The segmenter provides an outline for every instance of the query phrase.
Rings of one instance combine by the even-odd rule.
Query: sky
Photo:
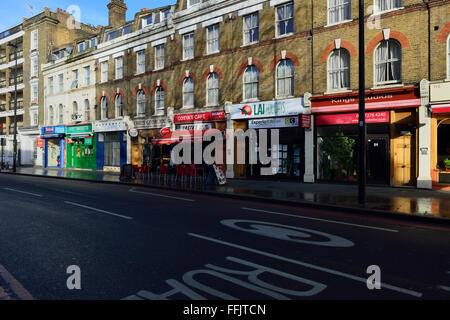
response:
[[[95,26],[108,24],[108,10],[106,6],[111,0],[1,0],[2,4],[0,7],[0,32],[4,31],[9,28],[22,22],[23,16],[28,18],[41,12],[48,6],[53,12],[58,8],[69,11],[71,7],[76,6],[80,8],[80,12],[81,22],[91,24]],[[128,8],[127,15],[127,20],[133,19],[135,14],[143,8],[148,8],[150,9],[171,4],[175,4],[177,0],[124,0]]]

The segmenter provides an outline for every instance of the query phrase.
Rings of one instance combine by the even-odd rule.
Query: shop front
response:
[[[50,127],[45,127],[41,128],[41,135],[40,139],[36,141],[36,146],[37,148],[42,146],[44,150],[44,168],[64,168],[65,148],[64,149],[65,142],[65,138],[66,128],[63,126],[52,126]]]
[[[433,185],[438,186],[450,186],[450,82],[443,82],[439,83],[430,84],[430,100],[432,116],[431,121],[431,173]]]
[[[115,119],[113,120],[107,120],[97,121],[93,123],[93,130],[96,136],[96,162],[97,170],[119,172],[123,165],[127,163],[127,131],[128,127],[126,122],[120,119]]]
[[[262,177],[276,179],[290,179],[302,182],[305,170],[305,129],[310,127],[311,121],[310,115],[306,113],[303,97],[285,100],[267,101],[245,104],[232,105],[231,118],[233,121],[233,127],[234,131],[251,129],[256,131],[257,139],[258,143],[254,146],[249,146],[252,144],[246,144],[246,164],[234,164],[234,175],[241,178],[245,177],[258,178]],[[268,156],[274,152],[278,152],[278,170],[273,175],[267,176],[261,176],[261,169],[270,166],[270,164],[263,165],[258,155],[257,164],[250,164],[249,153],[249,147],[255,147],[259,152],[259,144],[262,133],[267,133]],[[279,130],[279,142],[271,141],[271,129]],[[235,145],[235,157],[237,154],[237,150]]]
[[[372,90],[366,92],[366,125],[367,130],[366,153],[367,183],[372,184],[378,184],[402,186],[415,185],[417,176],[417,153],[416,149],[417,129],[417,109],[421,104],[419,91],[417,87],[412,86],[388,90]],[[312,110],[315,120],[315,150],[316,178],[320,181],[344,183],[357,181],[358,153],[358,92],[333,95],[318,95],[311,98]]]
[[[97,170],[96,153],[96,136],[93,132],[91,123],[82,123],[84,124],[68,125],[66,127],[67,152],[66,163],[66,168],[93,170]]]

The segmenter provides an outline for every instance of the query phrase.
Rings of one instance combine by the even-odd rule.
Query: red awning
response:
[[[209,130],[177,130],[173,132],[168,133],[152,140],[151,143],[154,145],[168,145],[180,143],[203,143],[203,137],[212,135],[216,132],[220,132],[223,138],[223,130],[215,129],[211,129]]]
[[[447,104],[438,104],[432,105],[432,113],[436,114],[437,113],[450,113],[450,103],[445,103]]]

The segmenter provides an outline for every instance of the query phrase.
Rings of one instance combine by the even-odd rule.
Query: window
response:
[[[279,62],[277,66],[276,73],[277,83],[276,88],[276,96],[281,97],[294,96],[294,66],[291,60],[285,59]]]
[[[39,67],[38,62],[38,58],[39,57],[35,56],[31,58],[31,78],[39,76],[38,75],[38,69]]]
[[[259,98],[259,70],[256,66],[252,65],[248,66],[244,73],[244,100],[257,99]]]
[[[332,24],[351,19],[350,18],[350,14],[351,8],[350,0],[328,0],[328,24]]]
[[[84,68],[85,70],[85,85],[88,86],[90,85],[90,68],[89,66]]]
[[[73,102],[73,109],[72,120],[74,121],[78,120],[78,117],[79,111],[77,102]]]
[[[183,35],[183,59],[190,59],[194,58],[194,33],[191,33]]]
[[[131,33],[131,25],[126,25],[128,26],[124,26],[122,30],[123,30],[122,32],[122,36]]]
[[[37,104],[38,102],[38,84],[32,84],[31,87],[32,91],[31,89],[31,103],[33,104]]]
[[[284,4],[283,4],[276,7],[276,31],[277,36],[280,36],[290,34],[294,32],[293,6],[292,2]]]
[[[450,36],[449,34],[447,41],[447,78],[450,78]]]
[[[71,90],[72,89],[78,88],[78,70],[73,70],[73,81],[71,86]]]
[[[33,50],[38,50],[38,30],[33,30],[31,33],[31,40],[30,49]]]
[[[217,73],[213,72],[214,73],[210,73],[207,79],[207,105],[210,106],[215,106],[219,105],[219,77]]]
[[[34,126],[38,126],[38,111],[36,110],[32,110],[31,113],[31,125]]]
[[[142,28],[146,28],[145,27],[153,24],[153,16],[152,14],[148,16],[143,18],[142,21]]]
[[[82,42],[78,44],[78,52],[82,52],[82,51],[86,50],[86,43],[84,42]]]
[[[106,61],[101,63],[101,82],[107,82],[108,80],[108,61]]]
[[[398,8],[400,8],[402,4],[401,1],[402,0],[375,0],[374,3],[375,9],[375,13],[391,10]]]
[[[123,97],[121,94],[117,94],[115,100],[115,112],[116,118],[124,117],[123,116],[123,108],[124,104],[123,101]]]
[[[104,166],[120,167],[120,157],[121,141],[121,137],[122,137],[121,133],[117,132],[118,133],[109,133],[105,134],[104,149]]]
[[[164,115],[164,99],[165,95],[164,90],[162,86],[158,86],[155,91],[155,115]]]
[[[164,44],[163,44],[155,47],[155,68],[156,70],[163,69],[164,67],[165,59]]]
[[[85,102],[85,117],[84,121],[90,121],[90,104],[88,99],[86,99]]]
[[[188,0],[188,7],[190,7],[194,5],[198,4],[202,2],[202,0]]]
[[[64,76],[65,75],[61,74],[59,76],[59,92],[63,92],[64,90]]]
[[[131,25],[127,25],[122,27],[114,29],[115,30],[110,30],[106,32],[104,38],[104,42],[110,41],[122,36],[129,34],[131,31]]]
[[[107,99],[104,95],[101,99],[101,120],[106,120],[107,118]]]
[[[115,64],[116,68],[115,73],[115,78],[118,79],[124,78],[123,77],[123,57],[119,57],[115,59]]]
[[[64,109],[62,104],[60,104],[59,107],[59,124],[63,124],[64,122]]]
[[[137,116],[143,116],[145,115],[146,103],[146,98],[144,90],[139,90],[137,94]]]
[[[169,16],[170,12],[170,9],[168,9],[161,12],[161,21],[167,20]]]
[[[219,50],[219,24],[217,24],[207,27],[207,52],[208,54],[216,52],[220,51]]]
[[[96,37],[89,40],[90,46],[92,48],[96,46],[97,46],[97,38]]]
[[[401,82],[401,49],[400,45],[397,41],[393,40],[383,40],[378,46],[375,50],[375,84],[379,85],[397,83]]]
[[[137,74],[140,74],[145,72],[145,50],[142,50],[137,52]]]
[[[244,19],[244,44],[248,44],[258,42],[259,40],[259,17],[258,13],[254,13],[243,17]]]
[[[53,94],[54,92],[54,79],[55,78],[51,77],[49,79],[49,94]]]
[[[186,108],[194,107],[194,83],[193,78],[189,77],[184,80],[183,87],[183,107]]]
[[[54,111],[53,106],[49,106],[49,108],[48,112],[49,118],[48,125],[52,126],[53,124],[54,126]]]
[[[338,49],[333,51],[332,51],[328,59],[328,89],[329,91],[342,89],[346,89],[350,88],[350,56],[347,50],[343,49]]]

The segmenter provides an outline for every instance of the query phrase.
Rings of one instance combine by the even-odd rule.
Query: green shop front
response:
[[[68,125],[66,126],[67,148],[67,163],[66,161],[67,168],[83,169],[92,170],[97,170],[96,153],[96,142],[95,135],[93,132],[91,123],[83,123],[85,124]]]

